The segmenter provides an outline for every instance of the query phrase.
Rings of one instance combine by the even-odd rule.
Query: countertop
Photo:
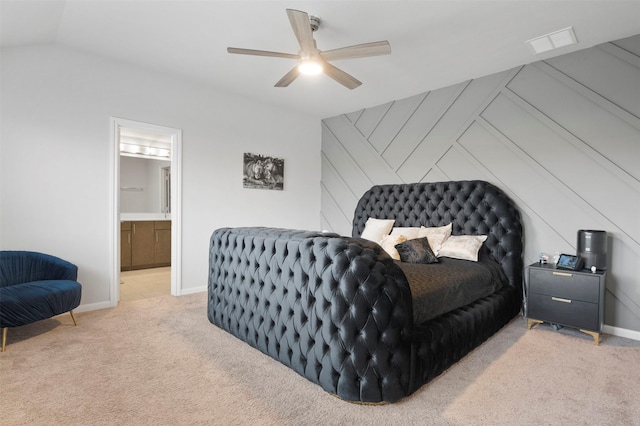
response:
[[[159,213],[120,213],[120,221],[154,221],[167,220],[171,220],[171,214]]]

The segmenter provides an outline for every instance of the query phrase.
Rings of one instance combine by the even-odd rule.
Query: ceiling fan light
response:
[[[323,68],[321,64],[312,60],[305,60],[300,62],[298,66],[298,70],[303,74],[308,75],[317,75],[322,72]]]

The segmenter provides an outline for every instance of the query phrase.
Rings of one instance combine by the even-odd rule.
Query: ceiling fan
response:
[[[391,48],[388,40],[361,44],[325,51],[319,50],[313,37],[313,32],[317,30],[320,24],[320,17],[310,16],[305,12],[288,8],[286,11],[293,31],[299,43],[301,50],[296,54],[228,47],[227,52],[234,54],[239,54],[297,59],[298,63],[294,68],[287,73],[276,83],[274,87],[287,87],[301,74],[318,74],[322,72],[349,89],[354,89],[362,84],[359,80],[329,63],[329,61],[382,55],[391,53]]]

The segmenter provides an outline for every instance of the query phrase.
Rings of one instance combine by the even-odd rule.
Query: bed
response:
[[[224,228],[212,232],[210,249],[207,314],[210,322],[284,364],[330,393],[348,401],[363,403],[395,402],[411,394],[452,365],[499,330],[521,311],[523,262],[522,253],[523,234],[519,211],[512,200],[499,188],[488,182],[475,180],[374,186],[363,195],[355,210],[351,237],[333,233],[258,227]],[[437,257],[438,262],[425,264],[402,262],[407,255],[405,242],[393,246],[404,256],[398,261],[380,242],[370,241],[370,219],[393,221],[390,234],[401,235],[404,227],[427,231],[427,241],[430,232],[448,228],[451,236],[483,240],[474,260]],[[448,269],[466,280],[466,289],[449,290],[446,286],[433,293],[431,307],[426,308],[419,302],[423,289],[431,283],[414,283]],[[475,293],[473,272],[460,272],[461,265],[483,270],[490,277],[480,293]],[[427,254],[429,258],[445,248],[443,244]],[[455,301],[446,308],[439,298]]]

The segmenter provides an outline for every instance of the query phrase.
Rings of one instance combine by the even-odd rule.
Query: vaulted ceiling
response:
[[[504,0],[384,1],[217,1],[91,0],[45,1],[1,0],[1,42],[3,48],[35,44],[60,45],[207,85],[217,90],[324,118],[384,103],[514,67],[640,33],[640,1],[593,0],[581,1]],[[299,9],[322,18],[321,26],[314,35],[319,49],[324,50],[379,40],[389,40],[392,51],[391,55],[336,61],[332,63],[364,82],[358,89],[348,90],[326,76],[300,77],[287,88],[275,88],[274,84],[296,64],[292,59],[232,55],[226,52],[227,46],[295,53],[299,48],[285,12],[287,8]],[[567,27],[573,27],[579,43],[542,54],[535,55],[524,41]]]

